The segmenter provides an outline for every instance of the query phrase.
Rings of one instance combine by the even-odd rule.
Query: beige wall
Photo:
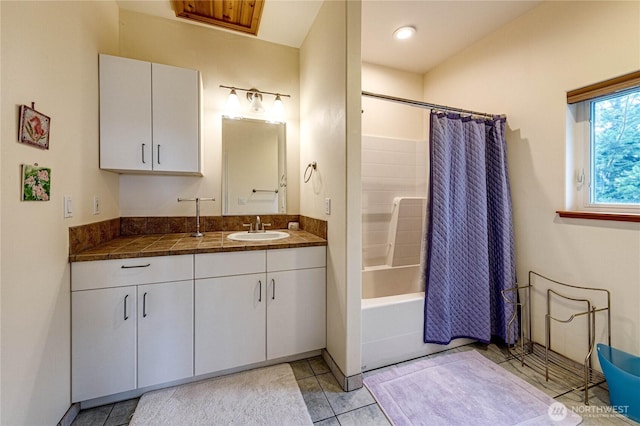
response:
[[[327,349],[343,372],[348,375],[360,373],[360,257],[361,247],[359,243],[357,249],[350,246],[352,238],[360,239],[360,232],[357,223],[351,224],[351,203],[357,203],[357,214],[359,223],[359,187],[356,195],[347,183],[352,173],[359,175],[352,182],[359,185],[360,158],[359,117],[357,121],[357,133],[352,135],[353,99],[347,96],[347,79],[352,77],[353,57],[349,57],[345,43],[349,41],[353,31],[357,33],[359,50],[360,13],[354,11],[349,16],[349,8],[361,6],[356,2],[330,1],[323,4],[313,25],[300,50],[301,124],[300,169],[305,168],[308,163],[317,162],[317,169],[308,183],[302,183],[300,194],[300,214],[328,221],[327,312]],[[324,198],[331,198],[331,215],[324,214]],[[353,260],[353,266],[359,270],[356,275],[347,269],[347,260]],[[355,86],[359,114],[359,76]],[[358,51],[357,70],[360,67]],[[347,148],[347,138],[352,146]],[[357,297],[352,295],[357,289]]]
[[[118,177],[98,170],[98,52],[116,53],[117,49],[118,11],[116,2],[1,2],[1,90],[2,94],[1,159],[1,239],[2,267],[0,276],[1,290],[1,384],[2,406],[0,423],[8,425],[50,425],[58,422],[70,405],[70,276],[68,260],[68,227],[118,216]],[[17,142],[18,105],[35,102],[36,108],[51,117],[50,150],[40,150]],[[37,163],[51,168],[51,200],[47,202],[20,202],[20,165]],[[73,195],[75,214],[73,218],[63,220],[62,195]],[[91,215],[93,194],[102,198],[102,215]]]
[[[638,354],[640,347],[640,224],[566,219],[559,219],[554,211],[565,208],[565,174],[567,110],[566,91],[640,69],[640,2],[608,2],[545,2],[525,15],[442,64],[425,76],[425,100],[494,113],[506,113],[508,117],[508,154],[514,210],[517,270],[520,284],[527,283],[527,271],[534,270],[561,281],[589,286],[609,288],[612,293],[613,345]],[[585,344],[582,336],[566,333],[553,340],[559,350],[577,358]],[[541,342],[544,328],[542,303],[534,311],[536,339]]]
[[[419,140],[425,139],[425,134],[427,110],[388,101],[362,96],[362,134],[404,139]],[[423,94],[423,75],[368,63],[362,63],[362,90],[374,93],[421,101]]]
[[[120,56],[200,70],[203,82],[203,130],[202,137],[204,161],[204,177],[129,175],[120,175],[120,212],[122,216],[147,216],[194,215],[195,209],[192,203],[177,203],[177,197],[215,197],[215,202],[201,204],[202,215],[221,215],[221,117],[224,112],[229,89],[220,88],[219,84],[289,94],[292,98],[284,98],[287,124],[287,167],[288,173],[287,212],[291,214],[299,213],[299,70],[299,50],[251,38],[177,21],[121,10],[120,15]],[[272,105],[273,97],[265,95],[263,102],[268,108]],[[246,107],[245,92],[237,92]]]
[[[2,198],[0,195],[0,348],[2,347],[2,273],[1,275],[2,267],[2,246],[1,242],[2,230]],[[2,423],[2,379],[2,350],[0,349],[0,425]],[[2,142],[5,138],[0,130],[0,188],[2,188],[2,152]],[[0,65],[2,64],[2,36],[1,25],[0,28]],[[3,123],[3,102],[0,101],[0,123]],[[2,67],[0,66],[0,91],[2,90],[1,86],[2,76]],[[0,26],[2,21],[2,5],[0,2]],[[5,128],[2,124],[1,128]]]

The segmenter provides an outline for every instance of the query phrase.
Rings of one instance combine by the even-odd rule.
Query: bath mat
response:
[[[299,388],[289,364],[280,364],[274,366],[257,369],[151,392],[144,394],[140,400],[130,423],[131,426],[156,425],[306,425],[313,425]]]
[[[416,362],[402,367],[392,368],[365,378],[364,383],[394,426],[413,425],[475,425],[552,425],[573,426],[582,422],[582,418],[528,383],[485,358],[475,351],[467,351]]]

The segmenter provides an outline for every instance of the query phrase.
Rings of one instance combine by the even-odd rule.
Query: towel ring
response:
[[[314,162],[308,164],[305,170],[304,175],[304,183],[307,183],[310,179],[312,175],[314,170],[317,170],[317,164],[314,160]],[[308,172],[308,177],[307,175]]]

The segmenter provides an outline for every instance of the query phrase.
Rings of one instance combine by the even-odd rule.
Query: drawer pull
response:
[[[147,315],[146,310],[146,302],[147,292],[145,292],[143,296],[143,318],[146,318]]]
[[[157,164],[160,164],[160,145],[157,145]]]
[[[124,269],[141,268],[145,268],[150,266],[151,265],[149,262],[148,264],[142,265],[130,265],[132,266],[122,265],[121,268]]]
[[[124,298],[124,318],[125,322],[129,318],[127,312],[127,300],[129,296],[127,293]]]
[[[142,163],[145,164],[146,164],[145,157],[145,145],[147,145],[143,143],[142,146],[141,150],[142,154]]]
[[[275,300],[275,279],[270,280],[272,281],[272,300]]]
[[[261,302],[262,300],[262,284],[260,279],[259,282],[259,295],[258,302]]]

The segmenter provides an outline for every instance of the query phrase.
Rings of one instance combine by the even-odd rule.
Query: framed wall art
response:
[[[19,141],[22,143],[28,144],[43,149],[49,149],[49,135],[51,118],[39,112],[34,109],[34,105],[33,102],[31,107],[24,105],[20,106]]]
[[[22,167],[22,192],[21,201],[50,201],[51,177],[51,169],[46,167],[40,167],[37,163],[33,165],[23,164]]]

